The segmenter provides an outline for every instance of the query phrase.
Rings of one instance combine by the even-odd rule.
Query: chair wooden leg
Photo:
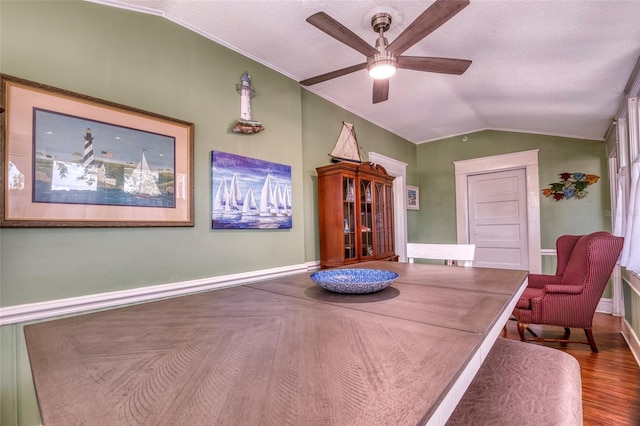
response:
[[[586,336],[588,340],[588,343],[592,351],[592,352],[597,353],[598,351],[593,335],[592,330],[590,329],[584,329]]]
[[[587,338],[587,341],[582,340],[569,340],[570,332],[570,328],[564,327],[565,334],[562,339],[549,338],[539,337],[529,328],[527,324],[517,322],[518,330],[520,337],[521,341],[552,342],[557,342],[562,344],[563,346],[567,343],[578,343],[587,344],[591,347],[592,352],[597,353],[598,351],[593,334],[591,329],[584,329],[585,334]],[[525,331],[529,331],[533,337],[526,339],[525,336]]]
[[[525,324],[523,324],[519,322],[517,322],[518,330],[520,336],[520,340],[524,342],[525,340],[524,331],[529,327]]]

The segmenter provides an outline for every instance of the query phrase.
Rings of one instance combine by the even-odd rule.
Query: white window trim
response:
[[[626,167],[629,179],[630,177],[630,167],[638,158],[640,150],[640,110],[638,106],[638,97],[640,97],[640,58],[639,58],[631,74],[624,91],[625,99],[621,104],[616,116],[616,123],[619,162],[618,167]],[[640,275],[629,270],[628,272],[640,278]],[[629,193],[624,195],[628,197]]]

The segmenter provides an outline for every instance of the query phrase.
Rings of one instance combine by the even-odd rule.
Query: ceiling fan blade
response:
[[[373,102],[374,104],[388,100],[389,90],[389,79],[380,79],[378,80],[374,80],[373,89]]]
[[[366,68],[368,64],[364,63],[349,67],[327,73],[320,75],[307,79],[300,81],[300,84],[307,86],[316,84],[325,81],[338,77],[352,73]]]
[[[366,56],[372,56],[378,53],[378,50],[366,42],[357,35],[340,23],[323,12],[319,12],[306,19],[306,21],[341,42],[356,50]]]
[[[400,56],[398,59],[398,66],[399,68],[430,72],[460,75],[464,73],[471,64],[472,60],[467,60],[444,58],[426,57]]]
[[[390,43],[387,49],[398,56],[432,32],[453,17],[470,3],[469,0],[437,0],[405,29],[394,41]]]

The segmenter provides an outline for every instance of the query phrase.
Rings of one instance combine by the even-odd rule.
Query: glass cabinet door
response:
[[[393,214],[393,199],[391,186],[376,182],[375,189],[375,219],[376,253],[379,255],[385,255],[394,252]]]
[[[372,181],[364,179],[360,181],[359,195],[360,199],[360,225],[361,257],[370,257],[374,255],[374,248],[372,224],[372,205],[373,207]]]
[[[344,227],[343,231],[344,235],[344,254],[345,260],[356,258],[356,243],[355,238],[356,234],[355,209],[355,178],[345,177],[343,179],[343,217]]]
[[[385,218],[386,218],[384,226],[385,228],[384,232],[385,236],[385,252],[391,254],[395,253],[395,245],[394,243],[395,239],[394,228],[393,205],[393,194],[392,185],[384,185],[384,192],[385,200],[384,204],[385,214]]]
[[[318,175],[318,236],[321,268],[329,268],[355,264],[359,262],[377,260],[397,260],[394,250],[393,219],[393,203],[391,187],[393,180],[382,167],[371,163],[355,163],[343,162],[316,168]]]

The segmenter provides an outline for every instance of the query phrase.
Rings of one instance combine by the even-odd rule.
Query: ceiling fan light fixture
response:
[[[328,15],[324,12],[318,12],[307,18],[307,22],[344,44],[359,52],[367,58],[367,62],[354,65],[300,81],[303,86],[315,84],[362,70],[366,67],[370,77],[374,79],[372,100],[374,104],[388,100],[389,80],[396,72],[398,67],[417,71],[459,75],[465,72],[472,61],[448,58],[436,58],[420,56],[404,56],[403,53],[441,26],[470,4],[470,0],[436,0],[414,20],[390,43],[384,35],[389,29],[393,17],[388,13],[376,13],[371,20],[371,27],[378,36],[374,47],[365,41],[352,31]]]
[[[384,55],[377,55],[369,62],[367,66],[368,72],[370,77],[374,79],[388,79],[396,73],[397,69],[397,61],[393,55],[388,54]]]

